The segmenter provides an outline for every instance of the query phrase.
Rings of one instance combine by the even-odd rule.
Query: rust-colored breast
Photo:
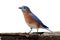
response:
[[[24,17],[26,22],[30,24],[33,24],[36,25],[39,29],[40,25],[40,24],[33,19],[29,14],[28,12],[23,12]]]

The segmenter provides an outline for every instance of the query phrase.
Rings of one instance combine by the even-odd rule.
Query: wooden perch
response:
[[[1,40],[60,40],[60,32],[52,32],[54,33],[48,32],[41,32],[40,31],[37,35],[36,32],[30,34],[26,33],[0,33]],[[41,36],[39,33],[42,33]]]

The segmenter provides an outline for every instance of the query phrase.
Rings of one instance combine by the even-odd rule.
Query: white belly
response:
[[[32,24],[28,24],[30,28],[38,28],[36,25]]]

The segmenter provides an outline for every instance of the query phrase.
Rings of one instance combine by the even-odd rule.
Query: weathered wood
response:
[[[29,34],[27,33],[0,33],[1,39],[2,40],[60,40],[60,33],[58,32],[51,33],[49,32],[42,33],[40,36],[40,34],[36,34],[36,32],[34,33]]]

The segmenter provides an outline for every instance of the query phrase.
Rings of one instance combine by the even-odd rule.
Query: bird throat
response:
[[[26,22],[28,22],[30,19],[30,14],[29,16],[30,13],[26,11],[22,11]]]

